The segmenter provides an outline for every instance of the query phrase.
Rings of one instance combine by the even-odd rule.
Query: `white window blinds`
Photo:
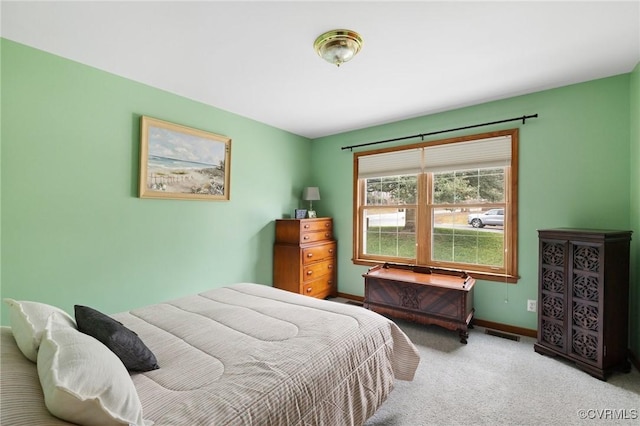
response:
[[[358,178],[364,178],[381,177],[390,176],[416,174],[420,173],[423,169],[422,159],[423,149],[418,147],[417,149],[412,149],[395,151],[369,155],[360,156],[358,162]]]
[[[425,171],[430,172],[451,171],[495,167],[504,167],[510,165],[511,157],[511,136],[502,136],[500,137],[461,142],[425,147]]]
[[[358,157],[358,178],[366,178],[413,174],[424,172],[433,172],[466,170],[471,169],[509,166],[511,162],[511,136],[502,136],[482,139],[394,151],[369,155],[362,155]]]

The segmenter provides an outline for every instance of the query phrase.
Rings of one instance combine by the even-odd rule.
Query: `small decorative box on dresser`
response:
[[[293,292],[320,298],[325,298],[329,296],[336,296],[337,291],[336,278],[336,260],[337,244],[333,239],[331,218],[315,218],[311,219],[282,219],[276,220],[276,238],[274,249],[273,283],[275,287]]]
[[[630,364],[627,359],[628,349],[628,303],[631,231],[620,231],[560,228],[560,229],[539,230],[539,294],[538,337],[534,348],[537,353],[553,356],[560,356],[576,363],[579,368],[602,380],[606,379],[611,370],[616,369],[626,372],[630,371]]]

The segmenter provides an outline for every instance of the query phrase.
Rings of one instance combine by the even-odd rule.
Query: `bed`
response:
[[[110,316],[138,335],[156,357],[159,368],[140,373],[128,372],[135,394],[129,402],[139,399],[145,425],[362,425],[385,400],[393,388],[394,380],[412,380],[419,361],[418,352],[406,335],[389,319],[357,306],[312,298],[257,284],[241,283]],[[38,373],[45,374],[45,337],[38,353],[37,365],[25,357],[17,346],[10,328],[2,327],[1,419],[3,424],[22,425],[48,425],[69,424],[52,416],[45,405]]]

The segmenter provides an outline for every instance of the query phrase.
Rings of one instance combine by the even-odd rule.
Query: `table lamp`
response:
[[[313,209],[312,201],[316,200],[320,200],[320,195],[318,187],[306,187],[303,191],[303,199],[310,202],[310,206],[307,213],[307,217],[312,218],[316,217],[316,213]]]

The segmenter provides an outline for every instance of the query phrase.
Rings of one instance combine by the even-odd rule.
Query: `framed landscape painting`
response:
[[[229,200],[231,138],[144,116],[141,116],[141,139],[140,162],[139,196],[145,198],[187,199],[198,200]]]

